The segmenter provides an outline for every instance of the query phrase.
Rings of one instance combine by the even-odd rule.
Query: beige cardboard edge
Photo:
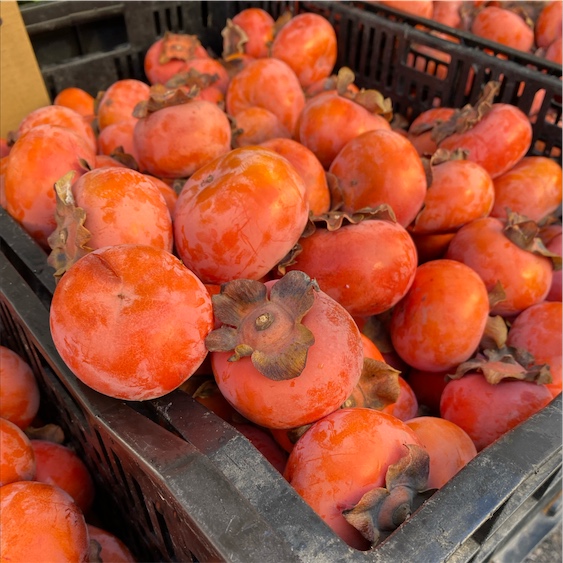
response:
[[[16,0],[0,0],[0,137],[5,138],[9,131],[16,130],[20,122],[27,114],[36,109],[50,104],[51,102]]]

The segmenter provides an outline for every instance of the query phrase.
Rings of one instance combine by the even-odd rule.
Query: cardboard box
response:
[[[45,84],[16,1],[12,0],[2,0],[0,4],[1,32],[0,51],[0,75],[1,79],[0,98],[0,136],[6,138],[8,132],[16,129],[23,118],[33,110],[51,103]]]

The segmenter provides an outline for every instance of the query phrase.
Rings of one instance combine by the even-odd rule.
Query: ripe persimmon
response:
[[[99,94],[99,101],[97,107],[97,120],[99,129],[102,130],[109,125],[125,119],[130,119],[133,115],[133,111],[138,103],[149,99],[150,91],[149,85],[139,80],[133,79],[122,79],[113,83],[104,91]]]
[[[121,539],[114,534],[106,530],[88,523],[87,524],[88,534],[90,539],[98,543],[101,549],[98,555],[103,563],[135,563],[136,560],[130,550]]]
[[[275,22],[272,16],[266,11],[257,7],[251,7],[242,10],[235,14],[232,19],[228,19],[226,25],[221,32],[223,39],[223,58],[227,58],[235,54],[244,54],[256,58],[261,58],[269,56],[270,45],[273,40]]]
[[[264,108],[256,106],[252,106],[241,110],[233,116],[236,128],[233,134],[233,147],[239,147],[260,144],[272,138],[291,138],[291,134],[274,113]]]
[[[30,439],[26,435],[23,430],[7,419],[0,418],[0,487],[18,481],[29,481],[34,479],[36,471],[36,462]]]
[[[76,87],[68,87],[59,91],[53,100],[53,104],[67,107],[75,111],[84,117],[89,118],[93,118],[95,113],[95,99],[91,94],[80,88]]]

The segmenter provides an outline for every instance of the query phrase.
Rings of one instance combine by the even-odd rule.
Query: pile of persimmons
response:
[[[51,105],[29,113],[7,139],[1,164],[2,205],[44,249],[58,281],[50,309],[50,331],[61,358],[81,381],[102,394],[128,401],[150,400],[179,389],[190,394],[246,435],[329,526],[349,545],[362,551],[376,545],[483,449],[548,404],[561,390],[561,228],[562,170],[556,159],[530,155],[533,118],[514,106],[493,101],[500,84],[487,83],[477,104],[462,108],[432,107],[405,127],[394,118],[392,100],[358,86],[350,68],[335,69],[338,42],[332,25],[319,14],[283,15],[277,22],[262,9],[248,8],[225,23],[221,57],[209,52],[194,35],[167,33],[150,47],[145,57],[146,82],[123,78],[95,97],[75,87],[62,90]],[[63,493],[41,484],[24,429],[33,417],[16,429],[6,422],[29,466],[1,484],[2,557],[34,546],[18,544],[17,534],[7,540],[4,519],[22,520],[18,494],[38,499]],[[81,526],[80,549],[87,549],[87,533],[78,508],[69,509]]]

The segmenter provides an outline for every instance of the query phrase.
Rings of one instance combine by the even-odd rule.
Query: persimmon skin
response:
[[[302,178],[305,184],[306,194],[310,211],[315,215],[323,214],[329,210],[331,201],[326,174],[320,162],[312,151],[297,141],[287,138],[280,137],[270,139],[261,143],[261,146],[273,150],[290,161]]]
[[[101,550],[99,554],[102,562],[121,563],[134,563],[137,561],[127,546],[116,536],[112,533],[106,530],[93,525],[87,522],[88,533],[90,540],[94,540],[100,544]]]
[[[513,380],[503,380],[495,385],[489,384],[481,374],[467,373],[461,379],[449,381],[442,394],[440,405],[440,416],[460,426],[470,437],[474,443],[478,452],[485,448],[513,428],[547,405],[553,398],[547,386],[532,382]]]
[[[452,422],[443,418],[428,416],[410,418],[406,423],[415,433],[429,454],[430,458],[430,468],[428,480],[428,488],[440,488],[446,483],[477,455],[476,447],[471,439],[464,430]]]
[[[507,338],[507,345],[524,349],[533,355],[536,364],[549,364],[553,382],[546,384],[554,397],[562,391],[562,314],[563,310],[561,301],[544,301],[530,307],[521,312],[511,323]]]
[[[172,220],[165,200],[158,187],[145,175],[130,169],[117,167],[96,169],[85,173],[71,186],[77,207],[83,208],[86,213],[85,228],[90,231],[91,237],[87,243],[90,248],[95,249],[118,244],[145,244],[171,252],[173,244]]]
[[[338,154],[347,143],[359,135],[368,131],[380,129],[390,131],[391,127],[388,121],[383,117],[370,112],[365,108],[352,100],[342,96],[335,92],[328,91],[316,95],[307,102],[299,118],[298,127],[298,140],[315,154],[325,169],[329,169],[332,163]]]
[[[362,550],[368,549],[369,545],[356,529],[346,522],[341,511],[353,507],[365,493],[374,488],[385,486],[385,474],[389,466],[397,462],[406,452],[405,444],[421,445],[414,432],[403,422],[389,414],[366,408],[338,409],[314,424],[295,444],[289,456],[284,475],[287,480],[319,516],[350,546]]]
[[[88,513],[93,503],[95,495],[94,483],[88,469],[83,461],[75,452],[65,445],[43,440],[32,439],[31,444],[35,456],[36,466],[35,480],[41,482],[58,486],[69,494],[84,514]]]
[[[439,416],[439,412],[441,393],[449,381],[448,374],[451,370],[432,372],[410,368],[408,375],[408,383],[415,394],[419,405],[423,407],[428,414],[432,416]]]
[[[515,315],[528,307],[545,299],[551,286],[553,269],[549,258],[533,254],[520,248],[503,234],[504,222],[491,216],[472,221],[463,226],[450,241],[445,257],[466,264],[479,274],[490,292],[500,280],[507,297],[491,307],[491,314],[506,316]]]
[[[495,201],[491,212],[491,216],[505,219],[507,207],[510,211],[522,214],[537,222],[556,210],[562,201],[562,167],[551,158],[539,156],[525,156],[515,166],[494,180]]]
[[[302,233],[308,219],[308,208],[303,181],[293,166],[282,156],[258,146],[249,146],[234,150],[196,171],[186,182],[177,201],[174,217],[175,244],[181,259],[206,283],[223,283],[238,278],[259,279],[266,275],[291,249]]]
[[[6,419],[0,417],[0,487],[19,481],[29,481],[34,479],[36,471],[36,462],[33,450],[29,439],[25,433],[18,426]]]
[[[109,125],[133,117],[133,111],[138,103],[149,100],[150,90],[149,85],[139,80],[133,79],[123,79],[112,83],[102,95],[97,108],[97,118],[99,129],[102,130]]]
[[[497,6],[486,6],[474,16],[471,26],[471,32],[478,36],[501,44],[519,50],[527,52],[531,51],[534,41],[534,31],[517,13]]]
[[[420,156],[431,155],[436,151],[437,147],[436,141],[432,139],[432,129],[422,132],[417,132],[417,127],[428,126],[436,124],[440,122],[448,121],[455,112],[455,108],[443,107],[436,107],[424,111],[415,118],[411,123],[407,131],[407,137],[415,147]],[[439,2],[440,5],[445,2]]]
[[[99,392],[117,398],[128,400],[143,400],[159,397],[177,388],[193,374],[208,354],[203,341],[213,326],[213,315],[210,296],[200,280],[173,255],[163,250],[143,245],[117,245],[94,250],[77,261],[62,277],[55,290],[50,310],[50,327],[54,342],[61,357],[78,378]]]
[[[39,125],[20,137],[12,147],[9,158],[5,179],[6,209],[43,248],[49,249],[48,236],[56,229],[55,210],[56,204],[54,184],[68,172],[74,170],[76,174],[75,180],[86,171],[79,160],[91,163],[95,162],[95,153],[81,137],[69,129],[51,125]]]
[[[417,255],[415,246],[407,231],[397,223],[381,220],[367,220],[357,224],[345,225],[335,231],[319,228],[311,236],[300,238],[299,243],[303,250],[295,257],[295,263],[287,267],[287,270],[299,269],[303,271],[316,280],[322,290],[326,292],[348,310],[351,315],[360,316],[368,316],[378,314],[391,308],[405,295],[413,282],[417,266]]]
[[[134,129],[138,119],[134,117],[121,120],[115,123],[110,124],[100,131],[98,138],[99,153],[110,156],[120,146],[126,154],[130,154],[138,161],[138,157],[133,138]]]
[[[59,105],[70,108],[86,118],[93,118],[95,113],[94,107],[95,105],[95,99],[91,94],[80,88],[76,87],[67,87],[58,92],[53,101],[53,105]]]
[[[468,359],[477,348],[485,327],[489,312],[488,294],[485,285],[477,273],[464,264],[452,260],[438,259],[421,265],[417,269],[414,281],[406,295],[394,308],[391,319],[390,334],[393,346],[401,358],[412,367],[429,371],[440,371],[449,369]]]
[[[359,331],[352,317],[335,301],[322,291],[314,292],[314,304],[301,321],[315,335],[315,343],[309,348],[305,368],[300,375],[292,379],[274,381],[261,374],[253,365],[250,357],[243,357],[234,362],[228,362],[233,352],[211,352],[211,360],[214,376],[223,396],[246,418],[263,427],[289,429],[313,422],[339,408],[349,396],[359,380],[363,364],[363,349]],[[270,281],[265,283],[269,290],[276,281]]]
[[[406,421],[415,417],[418,411],[418,401],[414,392],[409,383],[402,377],[398,375],[398,379],[400,388],[399,396],[396,402],[386,406],[381,411],[392,415],[401,420]]]
[[[55,561],[71,563],[85,563],[89,561],[89,538],[83,514],[68,494],[56,486],[32,481],[23,481],[0,487],[0,526],[2,530],[2,540],[0,544],[0,560],[5,561]]]
[[[477,163],[467,160],[451,160],[432,167],[432,182],[427,191],[422,209],[410,226],[411,232],[422,234],[430,234],[445,233],[455,231],[471,220],[490,215],[495,201],[495,191],[493,181],[487,171]]]
[[[527,116],[517,107],[509,104],[501,103],[496,103],[491,106],[491,110],[475,125],[463,133],[455,133],[447,137],[439,143],[439,147],[451,150],[462,148],[468,151],[468,159],[477,163],[484,167],[494,179],[513,167],[525,156],[531,146],[532,138],[532,126]],[[482,139],[491,139],[491,142],[484,143]]]
[[[274,113],[293,137],[298,118],[305,104],[305,96],[295,72],[282,60],[269,57],[252,60],[231,78],[226,92],[225,105],[228,114],[234,115],[240,111],[251,106],[262,107]]]
[[[245,54],[255,58],[263,58],[269,56],[269,46],[273,38],[275,21],[269,13],[260,8],[251,7],[242,10],[233,16],[232,20],[233,24],[237,25],[246,33],[248,40],[243,45],[243,49]]]
[[[554,41],[561,37],[562,31],[562,25],[563,5],[561,0],[552,0],[541,10],[535,22],[534,31],[536,43],[539,48],[547,49]]]
[[[293,17],[276,33],[271,48],[271,56],[284,61],[293,69],[303,89],[305,89],[317,81],[330,76],[336,62],[337,54],[337,38],[333,27],[327,19],[320,15],[312,13],[302,13]]]
[[[421,159],[411,142],[403,136],[393,131],[373,130],[362,134],[347,143],[333,161],[329,169],[339,180],[343,201],[343,209],[348,212],[354,212],[366,207],[375,207],[381,204],[389,204],[393,210],[398,223],[404,227],[409,225],[422,207],[427,188],[427,181]]]
[[[140,170],[158,177],[169,178],[186,178],[193,174],[196,170],[228,152],[231,148],[231,127],[226,114],[214,103],[203,100],[193,100],[184,104],[163,108],[138,120],[133,135],[134,145],[137,152]]]
[[[552,282],[548,295],[547,294],[546,300],[553,301],[562,301],[562,270],[553,271]],[[561,232],[554,237],[546,244],[546,248],[551,252],[559,256],[563,256],[563,236]]]
[[[4,346],[0,346],[0,417],[8,420],[24,430],[28,427],[35,417],[38,411],[40,403],[40,393],[38,385],[31,367],[19,354]]]
[[[254,106],[243,109],[233,116],[237,130],[241,131],[233,136],[233,147],[239,147],[260,144],[270,139],[282,137],[291,138],[291,134],[274,113],[262,107]]]

